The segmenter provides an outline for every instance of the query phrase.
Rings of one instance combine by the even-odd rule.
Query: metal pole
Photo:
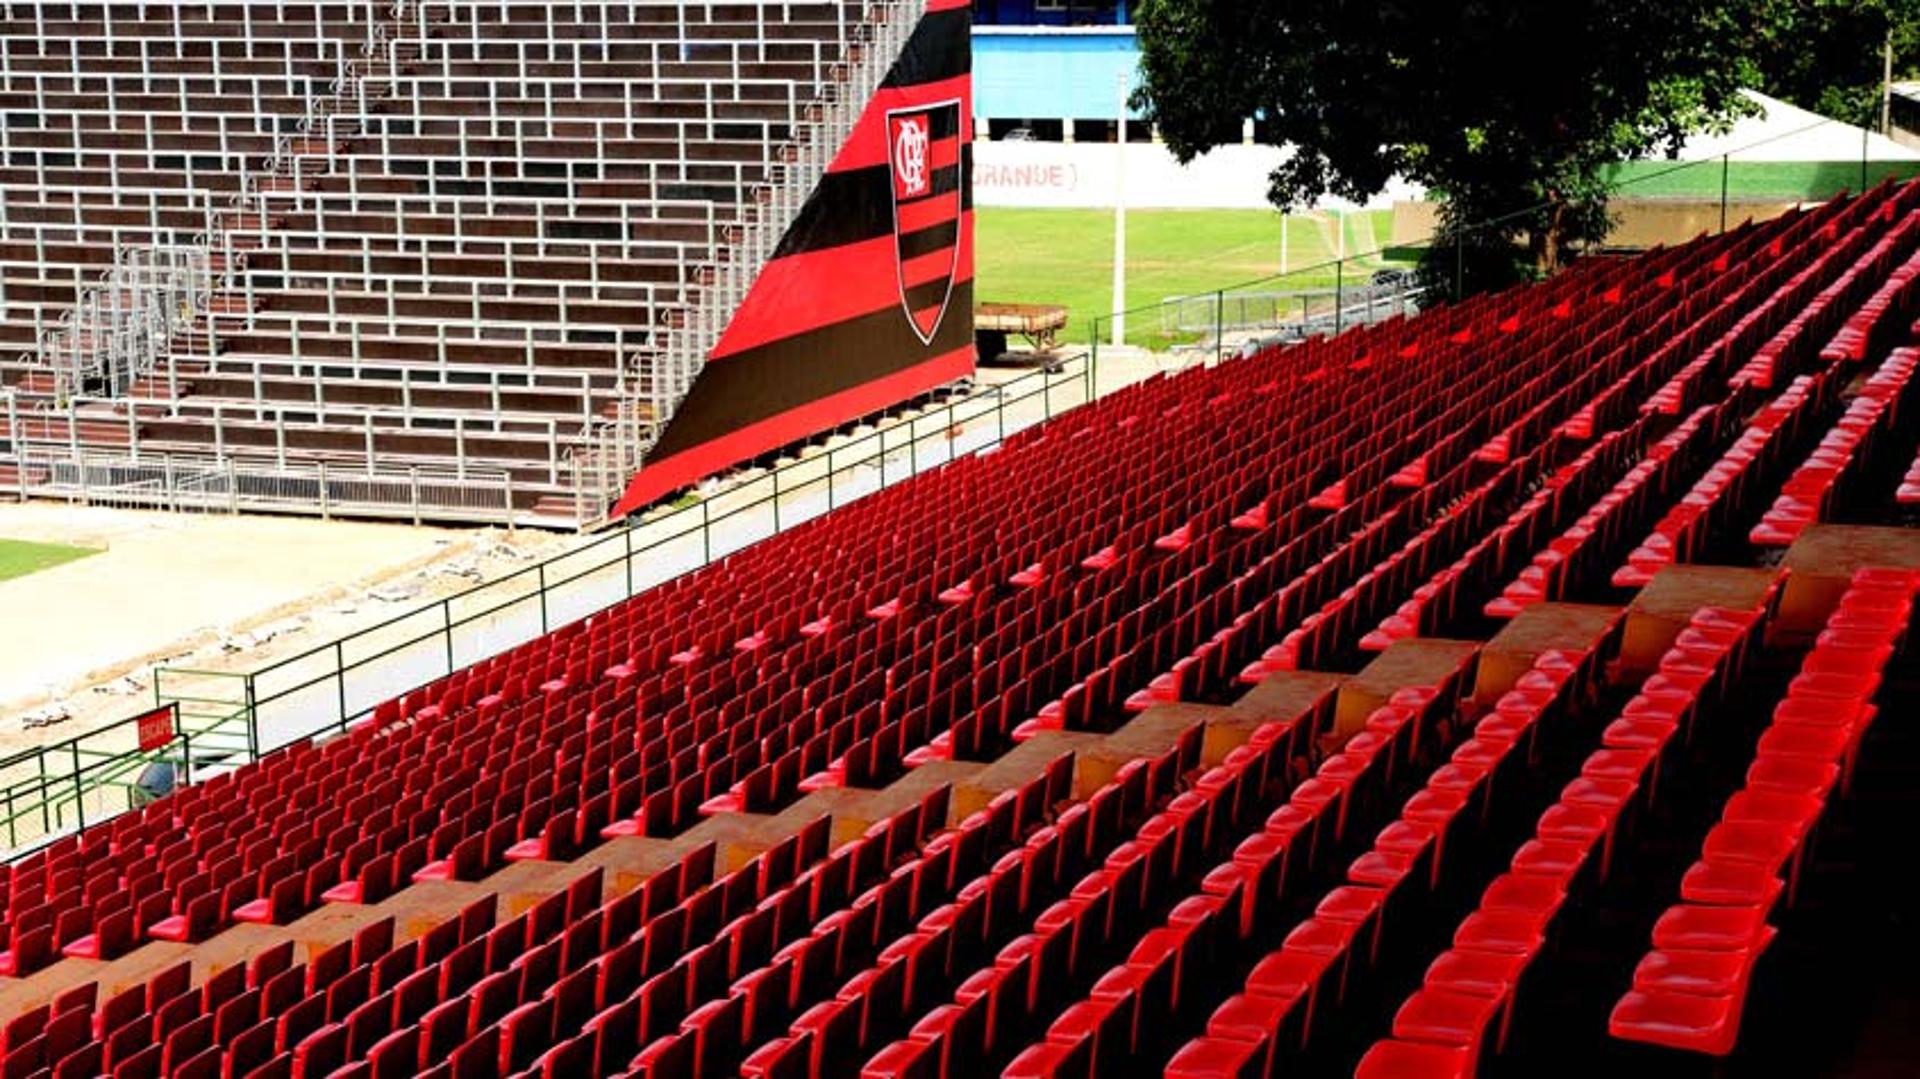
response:
[[[344,723],[347,716],[347,709],[345,687],[345,672],[343,646],[343,639],[335,642],[336,664],[336,679],[339,713],[340,721]]]
[[[84,789],[82,781],[80,760],[77,740],[69,743],[72,756],[74,770],[73,775],[75,791],[75,807],[77,826],[78,831],[84,831],[85,827],[84,798]]]
[[[1091,348],[1087,376],[1089,385],[1088,394],[1088,401],[1092,402],[1097,392],[1097,367],[1099,351],[1099,339],[1098,320],[1097,316],[1090,320],[1090,336]]]
[[[1126,251],[1125,168],[1127,149],[1127,76],[1124,70],[1116,73],[1116,152],[1114,246],[1112,285],[1113,343],[1117,346],[1125,341],[1125,271]]]
[[[624,560],[626,584],[626,595],[629,599],[634,595],[633,574],[633,529],[629,526],[624,532],[625,556]]]
[[[1224,349],[1224,290],[1216,290],[1215,297],[1215,334],[1216,348],[1215,363],[1219,363],[1223,357]]]
[[[1456,232],[1456,273],[1454,302],[1459,303],[1462,297],[1464,289],[1463,252],[1463,242],[1464,236],[1463,232]]]
[[[1731,167],[1730,162],[1733,154],[1720,154],[1720,232],[1726,232],[1726,174]]]
[[[1891,80],[1893,59],[1892,42],[1892,28],[1890,20],[1883,48],[1883,81],[1881,99],[1880,129],[1882,134],[1890,137],[1891,133],[1890,122]]]
[[[1344,275],[1344,260],[1336,261],[1336,278],[1334,324],[1334,334],[1340,334],[1342,327],[1343,289]]]
[[[248,674],[244,676],[243,691],[245,698],[245,727],[248,740],[250,759],[257,760],[261,754],[256,704],[257,699],[254,675]],[[174,706],[175,729],[184,729],[177,701]]]
[[[540,604],[542,635],[549,633],[549,621],[545,562],[541,562],[537,567],[537,574]]]

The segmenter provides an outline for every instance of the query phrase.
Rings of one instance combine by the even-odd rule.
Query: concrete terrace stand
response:
[[[1810,638],[1827,619],[1856,570],[1870,566],[1911,569],[1920,567],[1920,530],[1898,528],[1820,524],[1805,529],[1786,553],[1783,564],[1790,574],[1783,590],[1778,624],[1782,635]]]
[[[1542,653],[1558,649],[1583,650],[1606,646],[1608,637],[1618,638],[1623,624],[1623,608],[1612,606],[1548,602],[1531,605],[1508,622],[1481,650],[1472,697],[1477,704],[1489,706],[1509,690]]]
[[[1465,673],[1482,647],[1481,642],[1430,638],[1410,638],[1396,641],[1340,687],[1332,735],[1342,743],[1363,728],[1369,716],[1388,701],[1396,691],[1407,688],[1442,685],[1452,676]]]
[[[1628,606],[1620,659],[1622,668],[1629,676],[1643,676],[1654,670],[1660,658],[1699,608],[1713,606],[1749,611],[1760,606],[1781,576],[1777,570],[1693,565],[1673,565],[1661,569]]]

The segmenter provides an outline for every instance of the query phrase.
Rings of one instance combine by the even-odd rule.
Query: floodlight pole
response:
[[[1883,46],[1883,79],[1881,101],[1880,129],[1883,136],[1891,136],[1890,117],[1892,62],[1892,29],[1890,24]]]
[[[1114,246],[1112,296],[1112,342],[1116,345],[1123,344],[1125,336],[1126,193],[1125,189],[1127,142],[1127,72],[1123,70],[1116,74],[1117,103]]]

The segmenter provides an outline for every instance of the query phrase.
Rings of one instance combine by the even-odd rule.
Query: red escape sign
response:
[[[140,716],[137,721],[138,744],[141,751],[151,751],[163,747],[174,739],[173,706],[166,706]]]

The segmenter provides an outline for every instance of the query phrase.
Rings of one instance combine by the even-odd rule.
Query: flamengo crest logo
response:
[[[893,207],[899,289],[903,310],[913,330],[923,345],[931,344],[949,306],[957,264],[961,209],[960,140],[961,114],[958,98],[936,103],[889,110],[886,114],[886,131]]]
[[[895,168],[899,178],[901,196],[916,197],[927,194],[931,189],[927,179],[928,125],[926,116],[908,116],[898,120],[893,149]]]

